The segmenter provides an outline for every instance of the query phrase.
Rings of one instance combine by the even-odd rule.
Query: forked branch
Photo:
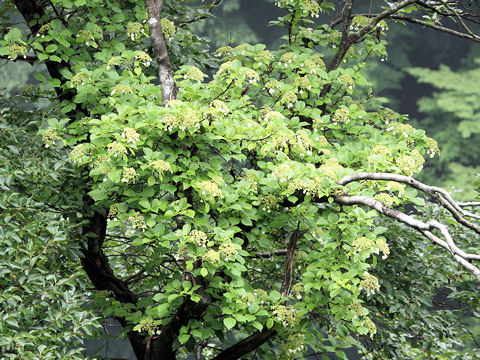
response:
[[[335,197],[335,202],[344,205],[363,205],[371,208],[404,224],[421,232],[427,239],[449,251],[457,262],[474,274],[480,282],[480,271],[478,267],[472,264],[472,261],[480,261],[480,255],[467,253],[459,248],[455,243],[451,235],[447,226],[436,220],[422,221],[395,209],[390,208],[381,202],[365,196],[355,196],[341,195]],[[464,226],[480,234],[480,227],[476,224],[466,219],[466,217],[471,217],[478,218],[478,215],[466,211],[462,208],[463,204],[455,202],[449,193],[443,189],[425,184],[407,176],[387,173],[374,173],[364,172],[346,176],[337,182],[340,185],[346,185],[352,182],[365,180],[388,181],[394,181],[408,185],[434,197],[437,201],[439,205],[449,211],[458,222]],[[442,239],[433,233],[436,229],[441,235]]]

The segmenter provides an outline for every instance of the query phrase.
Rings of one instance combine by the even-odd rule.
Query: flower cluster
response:
[[[379,193],[374,196],[374,199],[384,204],[384,205],[388,207],[392,207],[394,205],[394,201],[395,202],[393,197],[386,193]]]
[[[367,294],[368,295],[372,295],[380,289],[380,286],[377,278],[367,272],[365,272],[363,276],[363,280],[360,283],[360,287],[359,285],[360,290],[365,290]]]
[[[341,108],[336,110],[332,119],[333,122],[336,123],[343,123],[348,124],[350,120],[350,114],[349,110],[344,108]]]
[[[220,189],[216,183],[212,181],[200,181],[197,185],[200,190],[202,195],[209,195],[215,198],[216,197],[222,197],[222,194]]]
[[[292,108],[297,101],[298,99],[296,95],[293,91],[288,91],[284,93],[280,101],[282,104],[286,104],[288,108]]]
[[[118,155],[122,155],[122,154],[126,153],[126,147],[122,144],[119,142],[115,141],[107,145],[108,151],[108,153],[114,156],[114,157],[118,157]]]
[[[108,213],[108,217],[109,221],[111,219],[115,221],[117,221],[117,216],[119,213],[118,204],[114,204],[110,206]]]
[[[128,168],[124,168],[122,173],[122,177],[121,181],[124,183],[128,183],[135,180],[138,176],[135,169],[131,167],[126,167]]]
[[[313,62],[319,69],[323,68],[327,67],[326,66],[322,58],[318,55],[312,55],[310,58]]]
[[[215,265],[220,261],[220,253],[217,251],[213,250],[209,250],[204,256],[204,259]]]
[[[224,243],[219,247],[219,252],[223,255],[226,261],[233,260],[238,252],[237,248],[235,246],[232,242],[229,241]]]
[[[270,212],[272,208],[273,209],[277,208],[278,204],[278,200],[276,196],[272,194],[268,194],[270,195],[267,195],[262,198],[262,203],[264,204],[264,208],[263,206],[262,209],[264,211]]]
[[[387,182],[385,186],[387,190],[391,191],[392,192],[398,192],[398,197],[401,198],[405,190],[405,184],[397,183],[399,182],[390,181],[388,182]]]
[[[292,177],[292,173],[295,169],[294,168],[290,162],[283,162],[276,167],[273,172],[273,175],[277,178],[279,182],[283,183],[291,179]]]
[[[75,146],[70,153],[70,158],[75,162],[81,162],[81,158],[85,155],[84,148],[83,144],[82,143]]]
[[[201,70],[194,66],[190,66],[183,76],[184,79],[186,80],[190,80],[197,81],[198,83],[202,82],[205,76],[206,76]]]
[[[161,25],[163,33],[165,37],[168,41],[172,40],[176,32],[176,28],[174,23],[171,21],[165,18],[162,18],[161,21]]]
[[[283,66],[286,68],[292,63],[296,56],[295,53],[291,52],[287,52],[280,57],[278,64],[278,66]]]
[[[368,250],[372,248],[374,244],[373,240],[369,239],[365,237],[358,237],[360,238],[356,238],[352,243],[353,248],[354,246],[355,252],[360,252],[366,250]]]
[[[323,147],[328,147],[330,145],[327,139],[324,135],[319,136],[315,137],[315,141],[317,141],[320,147],[325,148]]]
[[[438,144],[435,140],[431,138],[428,138],[425,140],[427,148],[427,153],[431,159],[432,158],[436,155],[435,154],[440,152],[438,145]]]
[[[127,25],[127,36],[129,36],[132,41],[134,41],[139,38],[141,34],[145,34],[145,30],[143,25],[137,22],[129,22]]]
[[[303,292],[304,294],[304,287],[303,283],[298,282],[291,287],[290,291],[290,295],[294,298],[298,300],[300,300],[302,297]]]
[[[270,95],[273,95],[276,91],[276,90],[280,89],[281,85],[281,84],[278,80],[274,79],[271,79],[265,83],[265,87]]]
[[[197,230],[192,230],[188,235],[188,236],[192,243],[199,247],[203,247],[206,246],[209,241],[208,236],[203,231]]]
[[[355,84],[354,80],[353,79],[350,75],[346,74],[345,74],[338,76],[338,81],[344,84],[350,89],[352,89]]]
[[[341,32],[337,31],[331,31],[330,34],[327,39],[327,43],[331,45],[332,48],[336,48],[338,42],[341,38]]]
[[[343,168],[339,163],[337,159],[333,157],[328,158],[325,162],[320,168],[331,181],[335,181],[338,180],[337,176],[336,171],[341,169]]]
[[[373,323],[373,321],[367,317],[366,317],[363,322],[363,326],[367,328],[371,338],[375,335],[377,331],[375,323]]]
[[[161,331],[159,329],[160,323],[161,325],[161,320],[155,320],[148,318],[146,319],[142,319],[139,324],[137,324],[134,328],[135,331],[142,332],[142,331],[148,333],[149,335],[153,335],[155,334],[160,335]]]
[[[84,72],[79,72],[74,76],[72,77],[70,87],[78,86],[79,85],[85,85],[88,81],[89,79],[89,75]]]
[[[295,1],[293,0],[277,0],[275,3],[276,6],[281,7],[285,5],[294,4]]]
[[[274,310],[273,313],[276,317],[276,318],[285,328],[290,327],[294,327],[298,321],[299,320],[298,318],[296,309],[292,307],[283,305],[277,305]]]
[[[107,63],[106,68],[108,70],[113,66],[119,65],[121,62],[121,58],[118,56],[113,56],[113,57],[109,59]]]
[[[128,217],[128,220],[134,229],[136,228],[141,229],[144,231],[146,229],[146,225],[144,217],[139,213],[135,213],[135,214]]]
[[[245,79],[249,82],[247,83],[253,84],[259,81],[259,75],[255,70],[251,69],[247,69],[244,74]]]
[[[269,122],[275,120],[283,120],[284,118],[283,114],[277,111],[270,111],[265,114],[264,119],[265,122]]]
[[[305,341],[305,334],[295,333],[289,335],[285,342],[282,343],[279,348],[280,353],[279,360],[291,360],[298,359],[298,353],[305,350],[306,346],[304,345]]]
[[[217,57],[230,56],[232,52],[232,48],[229,46],[224,46],[226,47],[221,47],[216,50],[214,55]]]
[[[391,122],[396,122],[397,120],[397,114],[393,111],[390,109],[384,109],[381,111],[381,115],[384,119],[385,124],[389,124]]]
[[[152,168],[158,172],[158,173],[162,173],[166,171],[170,171],[171,173],[171,166],[169,162],[162,160],[155,160],[150,164]]]
[[[133,144],[135,143],[139,140],[140,136],[140,135],[135,129],[127,127],[123,130],[122,136],[126,141],[127,143],[131,143]]]
[[[245,171],[244,179],[249,183],[250,183],[251,187],[255,189],[256,190],[258,185],[257,178],[254,173],[250,170],[246,170],[248,171]]]
[[[118,85],[114,86],[111,92],[111,96],[118,95],[118,96],[122,96],[126,94],[132,94],[133,92],[133,88],[132,90],[131,86],[123,84],[116,84]]]
[[[99,173],[100,174],[108,174],[111,170],[111,166],[109,166],[109,162],[110,158],[107,154],[102,154],[93,159],[93,166]],[[106,178],[104,178],[104,181],[106,181]]]
[[[382,259],[386,259],[390,253],[390,251],[388,245],[384,239],[382,238],[377,238],[375,243],[378,249],[376,252],[378,255],[378,252],[382,252],[383,254]]]
[[[403,155],[396,159],[396,163],[402,172],[408,176],[410,176],[414,174],[418,169],[418,167],[415,160],[412,156],[407,155]]]
[[[230,111],[228,107],[223,101],[216,99],[217,100],[213,100],[210,104],[210,109],[213,110],[214,114],[211,115],[216,115],[219,113],[223,115],[224,116],[228,115],[229,111]]]
[[[9,55],[9,59],[13,60],[17,58],[18,56],[18,54],[22,54],[25,58],[26,52],[26,47],[20,44],[16,43],[12,43],[8,45]]]
[[[256,60],[258,65],[260,66],[264,64],[264,63],[268,63],[274,58],[269,50],[264,50],[262,51],[261,51],[256,55],[255,60]]]
[[[183,131],[190,129],[194,130],[199,128],[200,126],[199,120],[199,116],[196,110],[192,108],[188,107],[183,107],[182,113],[178,115],[170,114],[167,115],[162,118],[161,121],[167,129],[168,131],[172,131],[177,128]],[[170,100],[169,105],[173,102]]]
[[[52,129],[48,129],[44,131],[42,135],[42,139],[44,143],[46,148],[47,148],[54,144],[55,140],[57,140],[59,137],[57,131]]]
[[[76,36],[78,41],[83,42],[84,42],[86,46],[90,46],[90,43],[95,44],[95,33],[89,30],[87,30],[83,29],[79,31]]]
[[[294,84],[299,90],[297,91],[301,94],[302,94],[304,90],[309,90],[311,89],[311,85],[309,79],[305,76],[299,76],[294,79]]]
[[[360,16],[355,16],[352,20],[350,27],[350,30],[357,31],[371,23],[371,21],[372,20],[365,16],[359,15]]]
[[[320,71],[322,67],[320,65],[309,59],[306,59],[300,66],[301,68],[305,68],[306,71],[305,72],[312,74],[316,74]]]
[[[292,178],[288,183],[287,188],[289,193],[293,193],[297,190],[305,189],[306,187],[307,181],[299,178]]]
[[[321,11],[321,8],[318,2],[314,0],[305,0],[303,3],[302,9],[305,16],[311,15],[309,16],[314,17],[318,18]]]
[[[383,145],[376,145],[372,150],[372,155],[378,155],[387,156],[391,155],[391,152],[389,148]]]
[[[364,307],[357,301],[353,301],[349,306],[349,307],[353,314],[354,319],[355,318],[363,315],[364,311]]]
[[[304,130],[300,130],[296,132],[297,145],[298,147],[300,152],[300,156],[302,157],[306,155],[310,156],[311,154],[312,156],[312,149],[315,145],[315,144],[311,139],[308,133]]]
[[[217,71],[217,73],[215,74],[220,75],[224,74],[227,75],[230,71],[233,63],[231,62],[233,61],[227,61],[223,63],[222,63]]]
[[[399,134],[406,139],[408,138],[411,133],[414,129],[411,125],[407,124],[399,123],[392,123],[392,125],[385,130],[388,131],[392,131],[393,129],[393,132]]]
[[[314,229],[313,234],[312,234],[315,239],[319,241],[322,241],[322,237],[324,232],[322,228],[321,228],[318,227]]]
[[[36,35],[38,37],[43,36],[41,37],[45,37],[45,35],[51,28],[51,23],[47,23],[43,25],[42,25],[38,31]]]
[[[136,54],[135,59],[138,61],[143,65],[146,67],[150,66],[152,59],[147,53],[143,51],[140,51]]]

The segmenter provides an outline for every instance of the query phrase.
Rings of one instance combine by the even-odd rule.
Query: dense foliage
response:
[[[206,50],[206,41],[190,32],[188,24],[204,17],[218,1],[202,6],[188,6],[179,1],[161,2],[134,3],[62,0],[43,5],[33,1],[12,1],[16,8],[5,7],[2,16],[9,21],[18,9],[29,25],[29,31],[6,23],[0,54],[11,59],[45,62],[49,75],[35,74],[40,85],[23,87],[21,101],[31,100],[28,111],[19,110],[11,97],[2,114],[2,187],[2,250],[8,259],[2,270],[4,332],[9,336],[0,345],[7,358],[39,358],[80,357],[76,342],[94,329],[97,315],[119,319],[139,359],[176,359],[197,353],[197,358],[237,359],[251,352],[260,359],[293,359],[308,355],[346,357],[342,349],[354,347],[367,358],[472,358],[476,355],[457,352],[467,333],[452,309],[432,308],[437,290],[451,282],[452,298],[462,289],[465,306],[476,307],[475,284],[463,268],[480,277],[474,262],[480,257],[468,253],[472,239],[458,233],[452,218],[429,206],[423,214],[430,222],[406,213],[408,206],[425,205],[417,191],[430,195],[473,233],[480,230],[471,220],[475,215],[463,210],[446,192],[417,182],[410,177],[421,172],[425,159],[439,153],[436,141],[407,123],[408,118],[370,102],[371,85],[365,74],[366,60],[373,56],[384,58],[389,15],[426,11],[413,0],[388,6],[378,16],[352,15],[353,1],[347,1],[337,24],[314,24],[320,12],[335,13],[333,3],[307,0],[277,2],[285,15],[272,23],[288,29],[277,51],[260,44],[220,47],[215,53],[219,65],[209,77],[206,72],[217,64]],[[34,105],[40,98],[49,100],[46,110]],[[378,218],[380,212],[396,221]]]

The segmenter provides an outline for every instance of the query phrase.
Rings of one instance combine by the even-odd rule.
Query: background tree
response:
[[[13,60],[44,61],[50,77],[37,76],[41,87],[24,90],[34,98],[48,97],[51,102],[43,124],[41,116],[33,125],[42,137],[48,159],[39,161],[51,171],[30,178],[7,172],[7,188],[24,196],[27,209],[53,204],[54,214],[37,213],[42,221],[65,223],[65,242],[58,242],[62,249],[80,247],[82,267],[94,288],[91,299],[104,316],[114,316],[123,325],[138,359],[173,359],[191,354],[217,359],[237,359],[251,352],[261,359],[335,355],[345,359],[343,348],[355,347],[368,356],[469,358],[453,349],[464,331],[451,311],[422,318],[428,326],[412,326],[419,318],[399,309],[412,299],[425,316],[431,295],[424,292],[425,284],[410,284],[420,273],[437,286],[468,271],[480,278],[475,262],[480,256],[471,253],[471,239],[458,234],[453,221],[478,234],[475,216],[443,190],[415,181],[411,176],[421,170],[425,156],[439,152],[435,141],[405,122],[405,117],[370,102],[369,82],[364,75],[365,61],[373,55],[386,56],[384,39],[388,18],[414,22],[477,41],[464,22],[475,19],[460,2],[447,4],[408,0],[386,5],[377,12],[355,15],[353,0],[335,12],[332,2],[281,1],[276,4],[287,12],[275,23],[288,29],[279,50],[269,51],[262,45],[242,45],[217,49],[222,64],[208,82],[203,71],[214,63],[199,38],[186,29],[189,24],[208,15],[217,2],[195,7],[176,2],[146,1],[146,7],[132,2],[110,3],[108,9],[96,1],[57,1],[46,4],[20,0],[12,2],[28,23],[28,31],[7,23],[0,54]],[[415,231],[436,246],[428,248],[416,237],[408,236],[395,244],[378,212]],[[405,204],[422,204],[417,192],[433,198],[451,217],[431,211],[421,218],[407,213]],[[4,352],[13,358],[35,351],[39,341],[32,335],[29,342],[2,344]],[[15,150],[26,145],[19,137],[13,137],[5,155],[21,158]],[[329,25],[315,25],[311,19],[328,10],[334,15]],[[437,20],[440,15],[459,23],[464,32],[453,30]],[[479,305],[467,283],[461,293],[470,306]],[[2,280],[11,291],[27,291],[7,277]],[[13,339],[24,324],[6,323]],[[4,122],[19,130],[9,109]],[[39,320],[33,330],[48,327],[52,319]],[[439,259],[425,268],[404,265]],[[81,293],[72,313],[80,317]],[[437,246],[452,254],[449,259],[435,251]],[[41,237],[35,250],[51,246]],[[53,266],[53,271],[65,276],[61,266]],[[41,292],[43,284],[27,281]],[[33,131],[27,127],[22,130],[29,139]],[[433,341],[436,331],[443,343]],[[442,267],[438,277],[432,266]],[[11,222],[14,230],[24,223]],[[419,248],[409,248],[415,238]],[[53,335],[52,343],[64,340]],[[380,342],[387,336],[397,340]],[[47,350],[56,357],[53,345]],[[67,261],[76,260],[73,251]]]

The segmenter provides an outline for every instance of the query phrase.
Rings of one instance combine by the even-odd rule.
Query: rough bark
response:
[[[158,66],[158,75],[162,91],[163,102],[165,106],[170,100],[176,99],[178,90],[173,78],[173,70],[170,61],[161,25],[161,16],[164,0],[145,0],[149,20],[148,20],[150,31],[150,37],[152,41],[156,59]]]

